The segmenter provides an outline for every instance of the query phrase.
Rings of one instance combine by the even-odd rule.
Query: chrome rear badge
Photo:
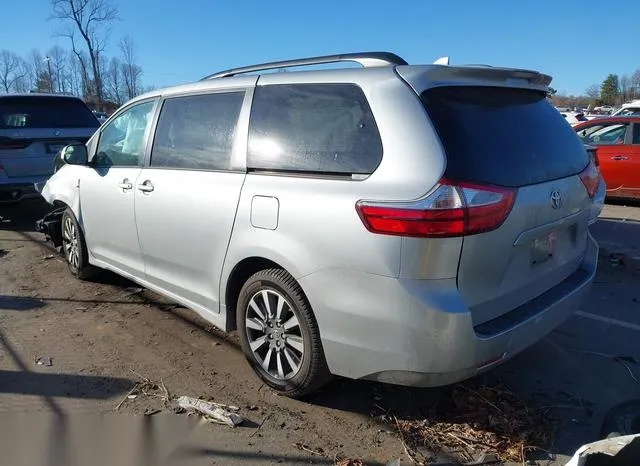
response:
[[[550,196],[550,200],[552,208],[556,210],[560,208],[562,205],[562,201],[563,203],[561,192],[558,190],[553,190]]]

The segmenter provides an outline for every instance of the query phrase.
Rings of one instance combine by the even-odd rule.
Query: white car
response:
[[[588,120],[582,112],[561,112],[561,114],[573,127],[577,124]]]
[[[612,116],[631,116],[640,114],[640,99],[635,100],[624,104],[618,109],[612,113]]]

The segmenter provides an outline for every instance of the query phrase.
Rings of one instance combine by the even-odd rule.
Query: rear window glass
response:
[[[0,129],[54,128],[97,128],[100,124],[92,112],[81,100],[58,97],[2,97],[0,101]]]
[[[446,176],[452,179],[515,187],[530,185],[574,175],[583,170],[588,162],[588,156],[583,144],[561,115],[548,101],[542,93],[530,90],[486,87],[464,87],[436,87],[421,94],[423,101],[443,144],[447,157]]]
[[[255,89],[250,120],[248,163],[249,168],[272,170],[336,174],[371,174],[378,166],[382,158],[382,144],[372,112],[362,91],[358,86],[350,84],[288,84],[260,86]]]

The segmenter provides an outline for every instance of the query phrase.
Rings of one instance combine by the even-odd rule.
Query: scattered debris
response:
[[[236,413],[230,411],[237,411],[238,407],[227,406],[209,401],[202,400],[186,396],[180,396],[177,400],[178,406],[188,411],[198,411],[207,421],[225,424],[231,427],[236,427],[244,422],[244,418]]]
[[[134,386],[117,405],[114,409],[117,411],[127,400],[134,400],[141,394],[147,396],[160,398],[163,402],[165,406],[168,406],[169,400],[169,394],[162,381],[158,384],[143,376],[131,369],[130,370],[132,373],[141,379],[141,381],[137,382]]]
[[[566,466],[594,466],[598,465],[623,466],[640,463],[640,434],[611,438],[584,445],[578,449]]]
[[[611,359],[623,365],[627,370],[630,376],[636,383],[640,383],[640,381],[631,369],[630,364],[638,365],[640,362],[631,356],[619,356],[596,352],[591,351],[577,350],[568,350],[572,352],[583,354],[594,355],[606,358]]]
[[[524,401],[509,391],[490,387],[471,388],[465,385],[459,385],[452,389],[451,399],[442,404],[425,419],[419,420],[402,420],[394,419],[407,455],[415,464],[431,464],[434,457],[443,456],[464,464],[485,464],[498,461],[509,462],[525,462],[528,450],[541,450],[551,443],[555,429],[547,410],[530,409]]]
[[[41,259],[45,260],[49,260],[52,259],[56,257],[54,254],[50,254],[45,256]]]
[[[45,357],[40,357],[36,358],[35,363],[38,365],[50,367],[53,365],[53,359],[50,357],[43,356]]]
[[[124,290],[127,291],[127,296],[131,296],[139,294],[143,292],[144,290],[144,288],[138,287],[129,287]]]
[[[335,464],[335,466],[366,466],[366,465],[362,460],[358,459],[352,459],[347,458],[339,460]],[[399,462],[398,465],[400,464]]]
[[[309,453],[313,455],[320,456],[326,456],[326,455],[323,449],[319,447],[317,447],[314,449],[309,448],[308,446],[300,442],[297,442],[293,444],[293,446],[298,449]]]
[[[272,414],[268,414],[261,422],[257,428],[255,430],[250,436],[250,438],[253,437],[258,434],[258,433],[267,420],[272,416]]]

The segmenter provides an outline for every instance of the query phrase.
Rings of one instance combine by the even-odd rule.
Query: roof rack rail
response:
[[[347,61],[356,62],[365,67],[391,65],[406,65],[408,64],[404,59],[397,55],[389,52],[364,52],[362,53],[351,53],[332,55],[314,57],[266,63],[236,68],[215,73],[202,78],[201,81],[216,78],[228,77],[251,72],[300,66],[308,66]]]

